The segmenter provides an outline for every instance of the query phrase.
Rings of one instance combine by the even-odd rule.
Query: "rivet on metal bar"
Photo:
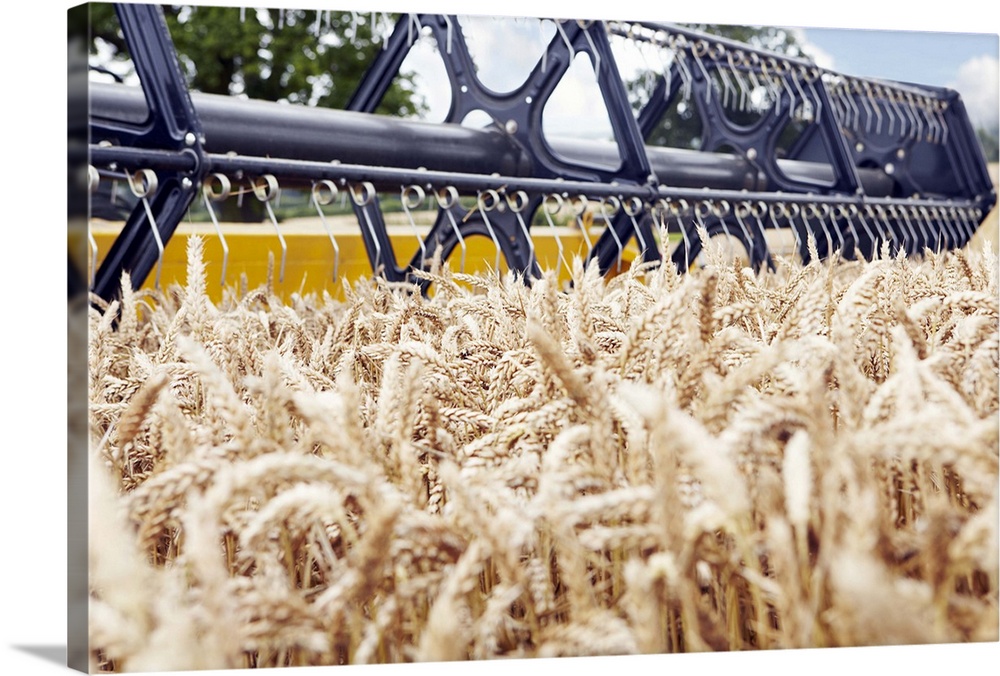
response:
[[[287,245],[278,225],[277,219],[270,202],[277,199],[280,193],[280,189],[276,178],[269,173],[255,178],[251,186],[255,197],[263,203],[278,237],[282,251],[279,275],[279,283],[283,282],[287,256]]]
[[[412,231],[417,240],[421,255],[420,262],[421,268],[425,268],[426,254],[426,246],[423,239],[420,235],[410,209],[416,208],[422,204],[426,196],[424,190],[418,185],[409,185],[401,188],[400,200],[402,208],[407,218]]]
[[[132,173],[126,172],[126,176],[130,189],[135,196],[141,200],[158,249],[157,268],[155,283],[155,288],[160,289],[164,246],[149,203],[149,198],[155,193],[158,186],[158,181],[156,173],[149,169],[143,169]]]
[[[211,202],[221,202],[229,197],[231,190],[231,184],[229,179],[225,174],[216,173],[209,176],[204,182],[202,191],[205,207],[212,221],[220,241],[223,252],[222,270],[220,278],[220,285],[225,285],[228,261],[229,249]]]
[[[444,212],[449,220],[458,242],[461,250],[460,272],[464,273],[465,269],[466,255],[467,251],[466,244],[457,223],[451,210],[458,202],[459,196],[457,189],[453,186],[448,186],[435,192],[435,196],[439,209]]]
[[[330,239],[334,252],[334,263],[332,276],[335,281],[338,279],[340,256],[340,249],[331,227],[328,222],[323,211],[322,207],[333,203],[337,196],[338,190],[335,184],[329,180],[321,180],[313,183],[311,191],[311,198],[319,216],[322,224]]]
[[[350,196],[354,204],[360,208],[366,223],[367,228],[375,247],[375,264],[377,268],[381,260],[381,245],[376,233],[367,208],[372,204],[377,193],[372,182],[364,182],[349,185]],[[378,268],[372,271],[376,274],[379,274]]]

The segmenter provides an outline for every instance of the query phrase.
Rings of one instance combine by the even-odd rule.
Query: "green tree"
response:
[[[1000,161],[1000,148],[997,147],[1000,145],[1000,134],[997,129],[990,130],[981,127],[976,130],[977,136],[984,152],[987,162],[996,162]]]
[[[164,12],[178,56],[191,88],[206,93],[244,95],[253,99],[280,101],[336,108],[344,107],[377,51],[382,48],[381,36],[368,19],[350,12],[282,9],[242,9],[238,7],[163,5]],[[93,3],[90,8],[95,49],[92,60],[96,60],[98,43],[115,61],[128,60],[127,49],[111,3]],[[425,104],[415,93],[412,74],[403,73],[396,79],[376,112],[410,117],[423,111]]]

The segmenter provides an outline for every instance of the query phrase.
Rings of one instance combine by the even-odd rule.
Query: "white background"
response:
[[[4,326],[0,376],[4,430],[0,438],[0,625],[0,674],[64,674],[66,569],[65,292],[63,259],[65,211],[65,48],[66,2],[21,2],[6,4],[0,22],[3,62],[0,101],[4,114],[0,158],[3,174],[0,213]],[[801,3],[790,10],[773,2],[643,3],[627,0],[609,4],[511,0],[502,4],[478,6],[468,2],[413,0],[380,3],[378,10],[561,16],[755,24],[998,32],[996,10],[984,17],[986,4],[973,0],[951,0],[893,13],[868,0],[829,0],[825,3]],[[525,674],[550,673],[555,668],[651,673],[675,668],[685,672],[832,674],[869,673],[934,674],[977,671],[984,665],[1000,663],[1000,643],[967,646],[848,649],[697,656],[677,656],[549,661],[418,666],[347,667],[271,673],[372,674],[509,673],[512,667]],[[276,0],[272,6],[321,8],[320,2],[292,3]],[[333,7],[363,10],[373,6],[344,0]]]

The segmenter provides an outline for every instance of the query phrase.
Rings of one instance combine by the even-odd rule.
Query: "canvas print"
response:
[[[86,348],[70,367],[70,426],[82,448],[70,451],[69,663],[88,672],[179,671],[983,642],[998,642],[998,411],[1000,407],[997,195],[996,36],[940,36],[986,47],[952,83],[867,76],[859,49],[833,53],[856,35],[772,26],[685,25],[644,21],[187,5],[91,3],[70,11],[70,34],[87,52],[69,96],[86,110],[71,151],[70,191],[83,209],[69,229],[70,330]]]

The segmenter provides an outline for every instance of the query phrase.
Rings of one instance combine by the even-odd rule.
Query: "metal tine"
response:
[[[871,126],[874,119],[874,115],[870,106],[871,101],[868,92],[869,83],[858,80],[853,80],[856,87],[855,94],[865,112],[865,132],[871,135]]]
[[[867,204],[864,209],[866,216],[874,222],[879,232],[879,238],[873,251],[877,254],[884,243],[890,243],[890,251],[892,251],[891,243],[894,241],[894,234],[888,224],[882,216],[881,207]]]
[[[220,278],[220,287],[225,285],[228,261],[229,248],[211,202],[222,202],[231,195],[231,184],[229,178],[224,174],[216,173],[208,176],[203,185],[202,194],[206,209],[212,221],[220,241],[223,252],[222,270]]]
[[[833,219],[841,219],[846,222],[848,228],[853,241],[853,247],[856,251],[860,241],[857,230],[853,222],[852,211],[855,215],[857,211],[856,205],[847,205],[841,204],[833,207]],[[839,229],[841,236],[841,241],[844,243],[843,250],[847,250],[847,241],[843,236],[843,230]]]
[[[612,236],[616,244],[618,251],[616,258],[616,272],[620,272],[623,253],[623,243],[612,225],[612,218],[620,211],[621,203],[617,197],[609,196],[600,200],[600,209],[608,231]],[[610,208],[608,202],[612,202]],[[581,230],[584,226],[581,222]]]
[[[942,207],[934,207],[934,210],[938,212],[943,223],[948,232],[951,237],[950,242],[950,248],[956,248],[961,246],[963,242],[962,241],[961,235],[957,229],[957,223],[949,217],[948,212]]]
[[[927,230],[916,206],[910,205],[901,205],[900,212],[902,216],[911,226],[917,237],[917,254],[922,254],[927,250],[931,248],[932,233]]]
[[[688,234],[688,230],[682,216],[693,210],[685,199],[679,199],[676,205],[672,205],[672,210],[675,216],[684,242],[685,252],[685,271],[689,271],[691,264],[690,258],[691,244]]]
[[[562,211],[564,203],[563,197],[556,193],[549,193],[543,200],[542,211],[547,222],[550,227],[555,240],[560,259],[567,271],[572,275],[572,268],[565,256],[564,247],[558,234],[558,229],[551,217]]]
[[[965,237],[963,241],[963,246],[969,242],[974,236],[977,228],[976,225],[977,221],[973,222],[971,210],[962,208],[955,208],[955,212],[958,220],[962,223],[965,233]]]
[[[852,83],[856,82],[852,80],[848,80],[848,84],[844,88],[844,97],[853,113],[853,120],[851,128],[855,130],[859,129],[861,122],[861,111],[858,106],[857,99],[852,90]]]
[[[938,117],[940,121],[942,130],[942,135],[940,143],[947,146],[949,130],[947,120],[944,116],[947,105],[944,101],[936,100],[935,103],[935,109],[938,114]]]
[[[601,57],[589,33],[589,27],[593,24],[593,20],[577,20],[576,23],[582,30],[586,41],[590,49],[589,53],[592,55],[593,63],[593,68],[596,74],[600,75],[601,69]]]
[[[587,257],[593,249],[593,244],[586,226],[584,222],[583,216],[587,209],[589,202],[587,197],[581,194],[570,200],[572,206],[574,211],[576,221],[587,246]]]
[[[501,200],[497,191],[493,189],[488,189],[484,191],[477,191],[477,207],[481,215],[496,249],[495,264],[495,271],[499,276],[500,270],[500,264],[501,250],[499,242],[494,229],[488,217],[488,212],[493,210],[497,207]]]
[[[729,229],[727,217],[731,211],[731,204],[726,200],[722,200],[717,204],[712,200],[708,200],[707,203],[709,206],[712,215],[719,219],[722,228],[727,238],[728,251],[731,258],[735,258],[735,252],[732,245],[732,235]]]
[[[890,135],[894,133],[895,117],[893,113],[892,108],[888,103],[888,92],[886,87],[880,84],[873,85],[873,92],[877,98],[876,104],[882,110],[884,110],[888,118],[888,126],[887,131]]]
[[[569,54],[568,63],[572,63],[574,61],[576,53],[566,33],[562,26],[562,22],[558,20],[555,23],[556,30],[567,48]]]
[[[653,222],[656,226],[659,237],[659,250],[661,261],[666,261],[668,257],[668,234],[666,221],[666,217],[669,212],[669,204],[666,199],[660,198],[654,204],[650,206],[650,212]]]
[[[873,231],[864,215],[863,210],[858,208],[857,205],[851,204],[848,208],[852,217],[857,217],[861,224],[871,243],[874,252],[878,242],[878,236]]]
[[[752,214],[752,204],[747,200],[736,205],[733,209],[733,213],[740,228],[744,235],[745,240],[752,249],[756,250],[755,240],[743,220],[744,217]],[[748,251],[751,261],[753,263],[753,251]]]
[[[669,35],[662,30],[655,33],[651,41],[655,46],[655,53],[661,62],[661,66],[665,83],[664,92],[664,97],[665,101],[669,97],[670,93],[673,75],[673,67],[677,60],[677,55],[670,43]]]
[[[814,236],[813,238],[815,241],[815,232],[809,220],[809,215],[810,207],[814,206],[811,204],[804,208],[800,207],[798,204],[793,204],[797,216],[799,216],[803,225],[807,243],[808,243],[810,234]],[[811,263],[815,261],[810,260],[806,261],[803,256],[803,263]],[[807,255],[812,253],[807,249]],[[817,241],[817,249],[818,251],[818,239]]]
[[[726,75],[727,68],[721,66],[716,60],[716,71],[722,84],[722,88],[720,92],[723,108],[730,108],[730,95],[735,100],[736,90],[729,78],[733,75],[731,60],[731,53],[728,67],[730,77]]]
[[[671,47],[674,51],[675,59],[682,82],[682,96],[685,101],[689,101],[691,97],[693,77],[686,61],[686,57],[689,46],[684,36],[670,36],[673,38]]]
[[[88,245],[91,251],[91,256],[88,287],[92,288],[94,283],[98,262],[98,256],[99,252],[96,240],[93,235],[92,230],[88,223],[87,232]],[[91,196],[97,191],[100,181],[100,175],[97,169],[92,165],[88,165],[88,189]]]
[[[808,211],[810,216],[818,221],[826,239],[827,243],[827,248],[825,257],[829,258],[833,256],[837,250],[834,246],[834,238],[831,234],[829,227],[829,220],[831,211],[829,203],[809,203],[804,211]],[[842,245],[842,241],[838,241],[838,245]]]
[[[925,249],[929,248],[932,237],[930,232],[924,226],[924,222],[919,217],[917,210],[913,207],[904,205],[900,208],[900,212],[903,218],[913,227],[913,222],[916,222],[915,232],[919,231],[917,253],[922,253]]]
[[[435,192],[435,199],[439,208],[446,216],[449,220],[458,242],[461,249],[460,272],[464,274],[466,260],[467,246],[452,212],[454,205],[458,203],[459,197],[457,189],[453,186],[448,186]]]
[[[639,197],[633,196],[622,204],[624,211],[629,218],[634,230],[640,251],[640,257],[645,259],[647,248],[647,244],[642,234],[637,221],[637,215],[643,212],[645,207],[644,203]]]
[[[414,220],[411,209],[419,207],[425,200],[426,195],[423,189],[418,185],[401,186],[400,200],[402,208],[407,218],[412,231],[418,243],[421,253],[421,258],[420,263],[422,270],[425,266],[427,255],[426,246],[423,239],[420,234]]]
[[[375,248],[375,255],[376,267],[381,260],[381,245],[367,208],[372,204],[375,199],[377,193],[373,184],[366,181],[360,183],[350,184],[349,187],[350,196],[353,203],[360,208],[365,221],[365,225],[374,244]],[[376,268],[372,273],[377,275],[381,272]]]
[[[779,223],[779,219],[783,219],[788,217],[788,209],[786,204],[782,202],[775,202],[768,205],[768,215],[774,228],[779,230],[784,227]],[[799,234],[789,221],[789,226],[792,232],[795,242],[796,250],[801,252],[801,243]]]
[[[510,210],[514,213],[522,232],[526,239],[529,249],[528,261],[529,261],[529,268],[527,272],[530,275],[532,271],[530,264],[535,258],[535,252],[534,241],[524,220],[522,213],[528,205],[530,200],[526,192],[521,190],[505,194],[505,199]]]
[[[801,98],[802,103],[800,107],[801,112],[798,119],[802,120],[806,119],[806,104],[811,104],[808,96],[805,92],[800,81],[800,76],[803,72],[802,67],[792,67],[790,70],[792,81]]]
[[[164,245],[150,205],[148,200],[155,193],[158,186],[157,174],[152,169],[143,169],[132,173],[126,171],[126,178],[132,193],[141,200],[158,249],[157,268],[155,283],[155,288],[160,289]]]
[[[707,54],[708,50],[708,45],[707,41],[698,39],[691,50],[691,53],[706,82],[705,93],[705,99],[706,103],[710,103],[712,90],[711,79],[701,57]]]
[[[408,17],[407,26],[407,32],[408,46],[412,46],[417,38],[419,39],[423,27],[417,14],[413,13],[410,13],[406,16]]]
[[[338,190],[334,182],[326,179],[313,182],[311,193],[311,199],[316,209],[322,224],[328,235],[334,250],[334,264],[332,277],[335,282],[339,278],[340,249],[332,229],[325,216],[322,207],[333,203],[337,196]]]
[[[703,218],[712,212],[712,207],[709,200],[698,200],[692,207],[692,211],[696,227],[696,232],[699,238],[702,242],[702,251],[704,255],[708,253],[709,240],[707,226]],[[703,232],[705,236],[702,238]]]
[[[813,112],[813,122],[817,124],[821,122],[823,110],[822,102],[822,98],[817,91],[815,84],[821,77],[819,69],[815,67],[804,69],[804,78],[809,89],[812,95],[811,100],[811,104],[816,108]]]
[[[787,75],[789,71],[788,64],[775,58],[772,67],[776,74],[777,83],[780,85],[782,91],[787,97],[789,101],[789,117],[795,106],[795,94],[788,81]],[[775,105],[775,114],[777,115],[779,110],[779,106]],[[776,98],[776,104],[780,97],[780,93]]]
[[[748,95],[748,105],[749,109],[753,110],[753,103],[752,96],[753,92],[757,91],[762,87],[761,80],[758,79],[757,74],[759,72],[762,61],[756,52],[750,52],[748,59],[748,77],[752,84],[752,88]]]
[[[739,99],[738,110],[745,111],[746,102],[749,90],[747,83],[740,72],[740,66],[745,66],[745,54],[740,49],[735,52],[727,52],[727,59],[734,77],[739,88]]]
[[[442,17],[445,23],[446,29],[446,54],[451,54],[452,50],[453,30],[453,25],[451,19],[448,15],[444,14]]]
[[[270,174],[265,174],[255,178],[251,185],[255,197],[263,203],[280,242],[282,253],[279,274],[279,283],[283,283],[287,256],[287,245],[278,225],[277,219],[271,203],[277,199],[280,193],[280,189],[276,178]]]
[[[913,255],[915,250],[916,234],[909,226],[909,222],[901,217],[896,205],[888,205],[887,212],[892,221],[895,225],[895,229],[903,233],[903,248],[907,255]]]
[[[763,78],[764,85],[767,91],[767,99],[766,108],[773,106],[780,96],[780,92],[778,78],[772,71],[773,65],[777,62],[772,56],[767,59],[761,61],[760,66],[761,74]]]

